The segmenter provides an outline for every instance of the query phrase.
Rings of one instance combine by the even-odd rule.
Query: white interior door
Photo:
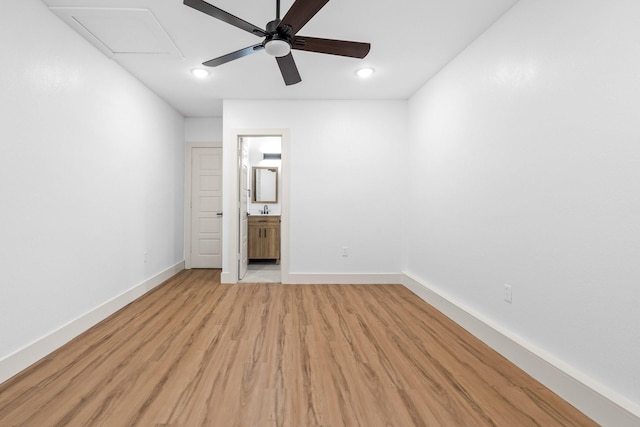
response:
[[[222,268],[222,148],[193,147],[191,154],[191,247],[191,268]]]
[[[248,172],[249,168],[248,151],[247,143],[243,138],[239,138],[239,195],[239,228],[239,264],[238,279],[241,280],[246,275],[248,267],[248,179]]]

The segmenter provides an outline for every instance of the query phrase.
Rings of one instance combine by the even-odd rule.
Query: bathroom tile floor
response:
[[[262,262],[258,263],[249,263],[247,273],[243,279],[238,282],[240,283],[281,283],[281,272],[280,265],[273,263]]]

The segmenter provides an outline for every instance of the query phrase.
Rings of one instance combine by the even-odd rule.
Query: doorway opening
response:
[[[238,278],[240,283],[278,283],[282,283],[281,258],[282,250],[281,227],[283,210],[282,135],[271,136],[240,136],[238,148],[239,218],[239,261]]]

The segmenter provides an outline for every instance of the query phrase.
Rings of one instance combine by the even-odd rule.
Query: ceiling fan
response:
[[[275,57],[286,85],[292,85],[300,82],[301,78],[291,52],[292,49],[335,55],[357,58],[363,58],[369,53],[370,44],[366,43],[300,36],[296,33],[330,0],[296,0],[284,17],[280,20],[280,0],[276,0],[276,19],[269,22],[264,30],[202,0],[184,0],[184,4],[197,10],[264,39],[261,43],[230,53],[202,63],[206,66],[215,67],[240,58],[261,50],[265,50],[270,55]]]

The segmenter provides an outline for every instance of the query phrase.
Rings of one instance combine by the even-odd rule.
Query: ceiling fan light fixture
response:
[[[366,68],[361,68],[356,71],[357,76],[361,78],[361,79],[365,79],[371,77],[375,72],[374,68],[368,67],[364,67]]]
[[[265,42],[265,51],[270,55],[276,57],[282,57],[286,56],[290,53],[291,49],[290,45],[287,41],[279,39],[273,39]]]

